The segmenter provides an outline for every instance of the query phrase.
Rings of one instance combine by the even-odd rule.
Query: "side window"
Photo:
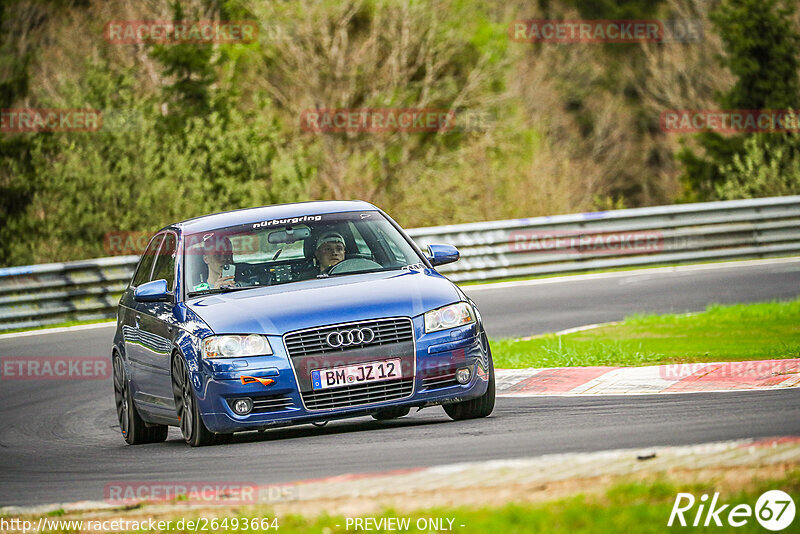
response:
[[[150,275],[158,249],[163,239],[164,234],[160,234],[153,238],[143,254],[142,255],[131,285],[135,287],[147,282],[150,280]]]
[[[173,291],[174,282],[175,262],[177,244],[175,234],[166,232],[163,244],[159,250],[156,257],[156,261],[151,280],[166,279],[168,290]]]

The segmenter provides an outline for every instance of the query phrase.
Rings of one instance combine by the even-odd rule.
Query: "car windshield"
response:
[[[185,286],[189,297],[269,285],[283,284],[306,280],[369,272],[424,267],[422,260],[408,242],[379,211],[363,211],[331,214],[313,214],[290,218],[269,220],[193,234],[186,235],[184,243]]]

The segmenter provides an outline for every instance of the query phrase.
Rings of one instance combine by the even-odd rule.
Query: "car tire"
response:
[[[193,447],[229,443],[232,438],[232,434],[220,434],[209,431],[202,420],[187,365],[182,357],[177,354],[173,357],[172,368],[172,386],[181,432],[186,443]]]
[[[389,420],[399,418],[408,415],[410,411],[410,407],[393,407],[380,410],[372,415],[373,418],[379,421]]]
[[[466,401],[443,405],[444,410],[450,418],[456,421],[486,417],[492,413],[495,403],[495,374],[491,354],[489,354],[489,383],[485,394],[477,398]]]
[[[168,427],[164,425],[146,423],[138,413],[130,392],[130,385],[126,376],[124,363],[120,355],[115,352],[112,357],[114,395],[118,420],[121,432],[126,442],[131,445],[162,442],[166,440],[168,433]]]

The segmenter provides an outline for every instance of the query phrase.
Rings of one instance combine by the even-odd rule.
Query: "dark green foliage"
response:
[[[212,111],[211,86],[218,79],[212,62],[214,50],[212,44],[196,43],[182,43],[178,44],[156,44],[149,54],[163,66],[163,75],[172,82],[164,87],[164,99],[168,106],[168,110],[164,120],[167,130],[173,130],[190,117],[203,117]],[[173,21],[196,20],[198,14],[187,14],[180,3],[176,1],[173,5]]]
[[[669,60],[709,43],[646,47],[636,44],[529,45],[508,40],[508,23],[516,18],[669,19],[674,2],[643,0],[543,0],[527,4],[500,1],[446,0],[434,3],[381,0],[314,1],[180,0],[166,6],[109,0],[0,0],[0,107],[77,108],[103,110],[103,127],[96,132],[0,133],[0,266],[107,256],[102,243],[107,232],[152,231],[165,224],[206,213],[274,203],[323,198],[362,198],[381,206],[407,227],[639,206],[674,201],[679,190],[671,141],[658,129],[658,110],[669,106],[675,77],[659,69],[663,51]],[[719,32],[727,53],[723,64],[736,76],[736,84],[719,92],[719,107],[795,107],[798,100],[796,24],[782,0],[722,0],[706,33]],[[688,198],[696,200],[792,192],[798,187],[788,174],[798,167],[799,143],[778,133],[755,140],[702,133],[679,153]],[[101,38],[107,18],[122,15],[147,19],[257,21],[260,38],[250,43],[116,45]],[[316,108],[367,108],[453,109],[458,118],[455,129],[437,132],[308,132],[299,125],[302,112]],[[708,65],[710,55],[675,65],[687,68],[679,82],[694,86],[693,69]],[[700,76],[699,90],[685,92],[704,99],[721,86]]]
[[[314,173],[302,146],[283,140],[268,101],[251,93],[247,112],[241,111],[233,91],[225,92],[216,87],[218,62],[229,58],[205,44],[153,45],[149,54],[161,64],[166,83],[155,95],[143,93],[132,73],[101,57],[90,58],[76,86],[66,86],[61,93],[68,107],[103,110],[103,126],[98,131],[19,133],[0,136],[0,264],[9,265],[102,256],[118,253],[105,247],[107,234],[117,232],[152,232],[167,224],[194,216],[231,209],[307,199],[307,186]],[[173,11],[176,21],[186,16],[177,2]],[[10,98],[16,102],[23,96],[16,91]]]
[[[579,11],[582,17],[589,19],[646,19],[655,17],[662,0],[569,0],[566,4],[573,4]]]
[[[726,109],[783,109],[797,107],[800,94],[800,83],[798,79],[800,38],[792,22],[794,5],[782,0],[725,0],[711,14],[711,18],[726,46],[727,56],[725,64],[737,79],[733,87],[719,97],[720,104]]]
[[[789,132],[784,134],[759,134],[749,137],[745,142],[742,152],[734,156],[730,164],[721,166],[727,180],[717,188],[716,194],[723,199],[733,199],[793,195],[800,195],[800,133]]]
[[[139,103],[130,110],[135,120],[98,131],[78,135],[40,134],[34,137],[31,161],[34,175],[48,177],[37,190],[35,201],[29,206],[28,217],[39,211],[37,227],[46,239],[39,252],[58,257],[100,256],[115,252],[103,249],[106,233],[119,231],[151,231],[178,220],[235,207],[250,207],[301,199],[311,172],[303,161],[303,156],[282,145],[274,125],[260,116],[247,117],[232,109],[227,118],[217,113],[187,119],[181,128],[165,131],[158,128],[160,117],[147,103]]]
[[[737,77],[735,85],[717,97],[721,108],[730,110],[795,109],[800,103],[800,82],[798,78],[800,37],[792,21],[793,6],[782,0],[723,0],[710,16],[728,52],[722,63]],[[696,140],[701,149],[699,153],[686,146],[676,155],[684,169],[682,179],[687,189],[686,200],[709,200],[718,198],[723,185],[727,178],[723,168],[743,153],[746,135],[722,136],[715,133],[699,133]]]
[[[737,135],[725,137],[715,132],[696,134],[696,140],[703,150],[704,154],[700,155],[684,143],[676,157],[684,166],[683,182],[686,187],[685,200],[692,201],[704,201],[716,198],[716,189],[725,179],[719,166],[731,162],[735,155],[740,154],[744,145],[745,136]]]
[[[33,198],[36,188],[32,180],[31,149],[29,138],[7,138],[0,136],[0,197],[0,216],[2,220],[0,227],[0,263],[6,265],[13,262],[21,264],[33,261],[33,252],[22,237],[30,237],[32,233],[32,221],[27,215],[27,209]]]

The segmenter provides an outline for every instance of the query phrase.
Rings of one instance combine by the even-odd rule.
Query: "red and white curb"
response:
[[[677,364],[642,367],[576,367],[556,368],[500,369],[496,370],[497,395],[504,397],[522,397],[559,395],[602,395],[674,393],[779,389],[800,386],[800,359],[783,359],[737,362]]]

